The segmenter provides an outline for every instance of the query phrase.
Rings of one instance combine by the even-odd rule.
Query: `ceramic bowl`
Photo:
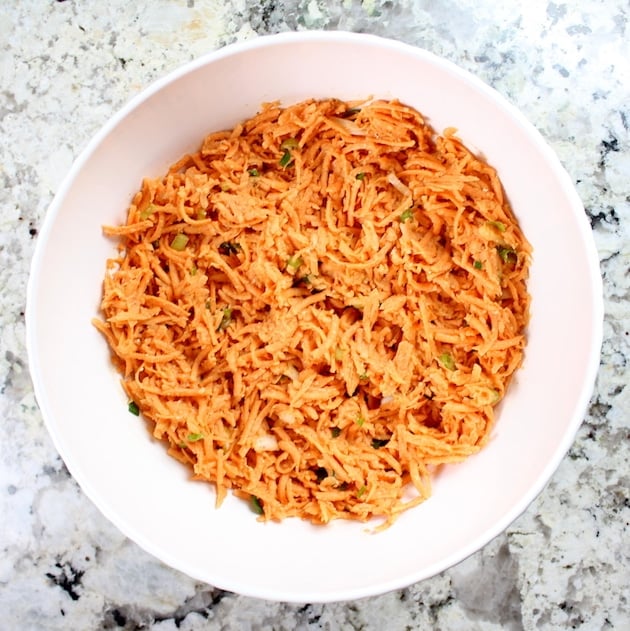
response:
[[[45,217],[33,261],[27,299],[27,345],[35,393],[47,427],[64,462],[89,498],[128,537],[170,566],[217,587],[265,599],[298,602],[339,601],[383,593],[435,575],[473,553],[506,528],[540,492],[571,445],[588,403],[598,365],[602,331],[602,302],[598,260],[582,204],[560,162],[533,126],[497,92],[455,65],[424,50],[372,36],[335,32],[279,34],[229,46],[196,60],[155,83],[120,110],[93,139],[71,169]],[[113,242],[102,235],[101,226],[124,221],[127,206],[143,177],[159,175],[184,153],[197,148],[206,133],[230,127],[255,113],[262,102],[279,100],[286,105],[312,96],[348,99],[371,97],[397,98],[421,111],[438,133],[453,125],[465,143],[478,149],[498,171],[517,218],[534,249],[529,286],[532,302],[525,360],[500,407],[492,438],[482,452],[461,464],[446,467],[435,480],[431,499],[402,515],[390,529],[371,535],[365,524],[339,521],[321,528],[294,518],[280,523],[259,523],[245,502],[230,497],[216,510],[212,486],[189,481],[189,472],[150,437],[145,425],[127,412],[127,402],[103,339],[90,322],[98,312],[105,260],[114,253]]]

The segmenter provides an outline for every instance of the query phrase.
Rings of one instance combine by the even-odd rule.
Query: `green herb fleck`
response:
[[[183,251],[185,248],[189,240],[189,238],[186,234],[178,233],[171,242],[171,248],[177,251]]]
[[[285,149],[283,154],[279,161],[279,165],[284,168],[288,166],[292,161],[291,152],[287,149]]]
[[[515,264],[517,260],[517,256],[516,252],[513,248],[505,246],[497,246],[497,251],[503,263]]]
[[[500,232],[504,232],[506,231],[506,227],[504,223],[500,221],[488,221],[487,224],[488,225],[493,228]]]
[[[372,447],[376,449],[378,449],[388,444],[390,440],[389,438],[385,439],[383,439],[373,438],[371,442]]]
[[[473,264],[473,267],[478,270],[482,270],[483,269],[483,265],[481,261],[477,260],[475,260]]]
[[[365,172],[360,172],[355,176],[357,180],[364,180],[366,175]]]
[[[253,512],[258,515],[263,515],[264,513],[263,509],[262,504],[259,498],[251,494],[250,499],[250,507]]]
[[[294,255],[287,260],[286,266],[290,271],[295,272],[304,262],[301,256],[297,255]]]
[[[153,204],[149,204],[140,214],[140,218],[141,220],[145,220],[149,218],[156,210],[156,206]]]
[[[220,323],[217,329],[219,331],[223,331],[228,327],[231,322],[232,318],[232,308],[228,307],[223,309],[223,315]]]
[[[368,488],[364,485],[357,490],[357,498],[359,498],[366,493],[367,489]]]
[[[334,349],[334,356],[335,360],[340,361],[343,359],[344,355],[344,350],[338,347]]]
[[[197,274],[198,270],[198,269],[196,265],[197,264],[193,264],[190,271],[191,276],[195,276]]]
[[[128,404],[128,411],[132,414],[136,416],[139,416],[140,412],[138,405],[134,401],[130,401]]]
[[[260,173],[257,168],[252,168],[248,170],[248,174],[252,177],[257,177],[261,174]]]
[[[336,438],[340,436],[341,432],[341,429],[338,427],[334,427],[332,428],[331,429],[331,434],[332,438]]]
[[[287,150],[294,149],[299,147],[299,143],[297,139],[293,138],[288,138],[284,140],[283,140],[280,146],[281,150]]]
[[[455,370],[455,363],[453,358],[451,354],[447,352],[445,352],[440,355],[440,360],[444,367],[449,370]]]
[[[187,436],[187,441],[190,442],[195,442],[199,441],[203,439],[203,435],[199,433],[192,433]]]
[[[361,427],[363,426],[365,422],[365,418],[360,415],[356,418],[356,420],[355,421],[358,426]]]
[[[400,222],[403,223],[413,218],[413,207],[406,209],[403,213],[402,212],[399,218]]]
[[[369,378],[369,376],[367,372],[366,372],[359,374],[359,380],[364,381],[368,380]]]

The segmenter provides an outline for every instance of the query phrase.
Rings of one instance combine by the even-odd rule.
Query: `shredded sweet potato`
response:
[[[465,147],[451,128],[438,136],[418,112],[396,101],[340,102],[308,100],[285,108],[274,102],[234,129],[208,135],[198,152],[182,157],[163,177],[145,180],[129,207],[126,225],[104,229],[119,240],[119,255],[108,262],[102,301],[102,318],[93,322],[108,340],[126,392],[150,424],[154,436],[169,443],[169,453],[192,467],[194,478],[214,482],[218,506],[229,490],[253,502],[264,521],[296,516],[321,524],[336,518],[364,520],[380,516],[387,527],[399,513],[429,497],[432,471],[437,465],[458,462],[478,451],[489,438],[495,410],[523,356],[530,300],[526,287],[531,249],[512,213],[495,170]]]

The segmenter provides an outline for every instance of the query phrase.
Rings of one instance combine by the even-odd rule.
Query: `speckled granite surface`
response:
[[[627,367],[630,357],[630,11],[627,0],[557,2],[473,0],[180,0],[81,2],[77,1],[5,0],[0,7],[0,420],[0,626],[1,630],[58,629],[363,629],[516,630],[525,629],[630,629],[630,535],[630,392]],[[472,71],[513,101],[547,138],[574,180],[590,217],[601,260],[606,304],[605,335],[601,366],[590,408],[573,446],[543,493],[515,523],[477,554],[440,575],[400,591],[351,603],[300,606],[254,600],[201,585],[148,556],[106,521],[68,475],[47,434],[33,396],[24,343],[25,284],[39,226],[55,191],[82,147],[115,110],[154,79],[194,57],[231,42],[278,31],[314,28],[371,32],[425,47]],[[560,378],[563,358],[557,358]]]

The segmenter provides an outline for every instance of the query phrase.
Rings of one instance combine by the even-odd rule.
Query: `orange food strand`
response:
[[[123,376],[123,388],[153,426],[154,436],[167,442],[171,455],[191,465],[195,478],[216,483],[218,505],[230,489],[241,497],[256,496],[267,520],[297,516],[321,524],[337,518],[366,520],[379,515],[387,527],[399,513],[429,497],[431,469],[440,464],[459,462],[479,450],[489,438],[495,407],[522,361],[529,304],[526,286],[531,250],[510,209],[494,169],[467,150],[451,129],[438,137],[418,112],[393,100],[359,103],[309,100],[283,109],[272,103],[233,130],[209,135],[196,154],[182,157],[164,177],[145,181],[130,206],[126,225],[105,230],[120,240],[119,257],[108,262],[102,301],[103,319],[94,322],[105,336]]]

